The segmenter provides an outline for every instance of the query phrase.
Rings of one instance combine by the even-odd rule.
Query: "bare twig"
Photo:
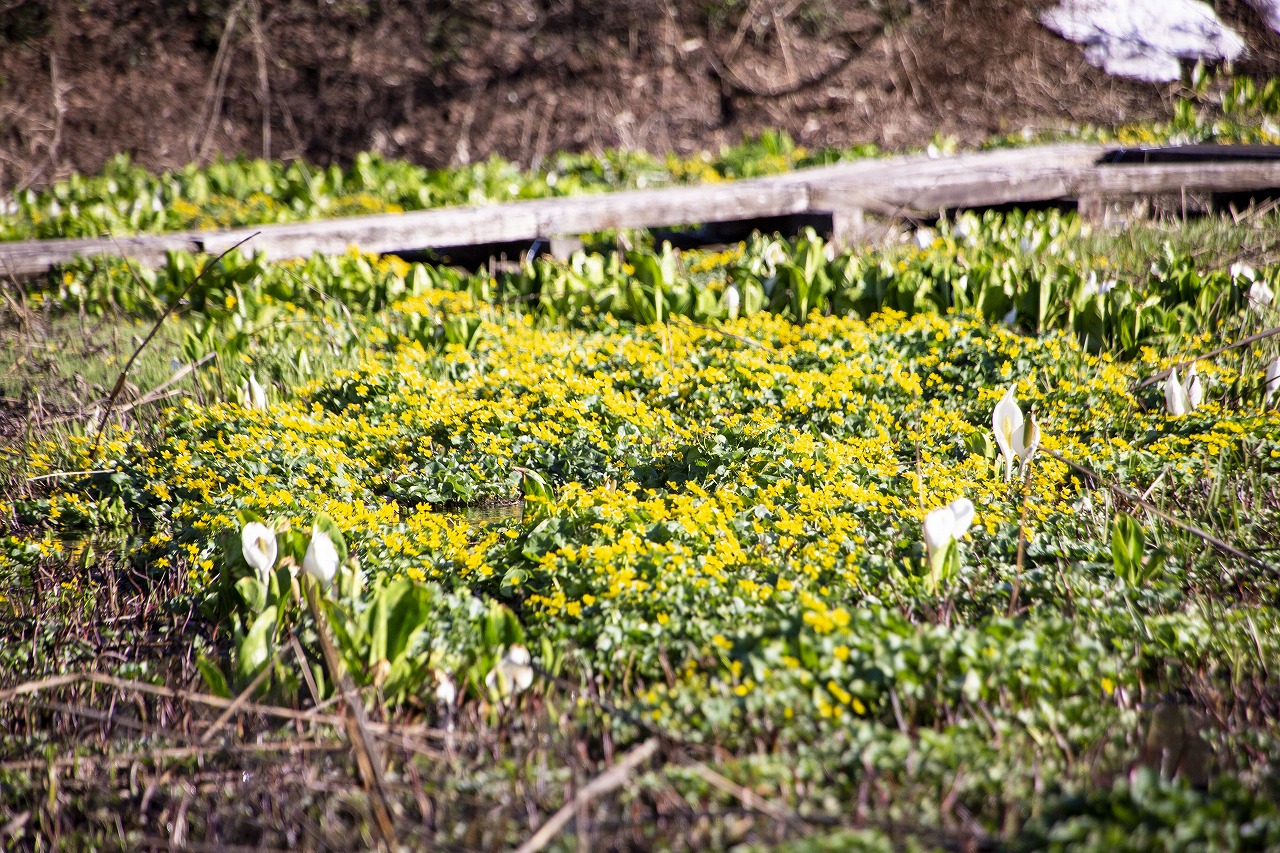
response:
[[[745,808],[757,811],[794,830],[802,832],[805,828],[805,823],[796,815],[788,809],[761,797],[748,788],[734,782],[701,762],[695,762],[687,766],[696,774],[710,785],[738,798]]]
[[[570,822],[579,808],[592,800],[621,786],[629,780],[634,770],[656,752],[660,741],[656,738],[650,738],[628,752],[612,767],[602,773],[578,791],[572,800],[564,805],[556,812],[526,841],[516,849],[516,853],[536,853],[548,845],[566,824]]]
[[[199,739],[199,744],[208,744],[221,729],[229,719],[239,711],[263,682],[271,673],[284,647],[279,647],[266,664],[250,683],[225,709]],[[305,666],[305,662],[300,661],[300,665]]]
[[[1107,480],[1097,473],[1086,467],[1070,460],[1055,451],[1042,448],[1041,451],[1078,472],[1105,486],[1116,496],[1142,508],[1169,523],[1199,538],[1207,544],[1254,567],[1272,574],[1278,573],[1276,568],[1235,547],[1197,526],[1181,520],[1159,508],[1150,502],[1120,486]]]
[[[315,622],[316,632],[331,681],[344,698],[348,713],[344,717],[348,735],[354,748],[358,766],[370,796],[377,829],[386,850],[392,853],[398,849],[381,753],[369,732],[363,705],[329,635],[329,627],[319,600],[317,585],[304,576],[303,582],[307,600]]]
[[[288,741],[284,742],[253,743],[205,746],[201,745],[156,748],[141,752],[132,752],[115,755],[94,756],[80,755],[51,759],[46,758],[22,759],[0,762],[0,772],[29,771],[49,768],[62,769],[70,767],[112,767],[127,766],[137,762],[153,762],[163,760],[180,760],[218,754],[261,754],[318,751],[334,752],[346,749],[347,745],[343,742]]]
[[[680,315],[669,315],[668,320],[678,325],[695,328],[713,333],[757,348],[766,349],[765,345],[751,338],[734,334],[712,326],[691,321]]]
[[[1136,391],[1165,379],[1173,369],[1181,369],[1198,361],[1211,359],[1230,350],[1246,346],[1261,340],[1280,334],[1280,327],[1275,327],[1257,333],[1235,342],[1217,348],[1206,353],[1178,363],[1155,374],[1143,380],[1134,386],[1133,390]]]
[[[128,372],[140,354],[157,333],[164,322],[203,277],[229,254],[257,236],[260,232],[253,232],[224,251],[206,265],[202,269],[171,303],[157,320],[143,341],[139,344],[125,364],[105,404],[98,427],[98,431],[89,457],[91,461],[95,460],[101,441],[101,436],[115,402],[124,386]]]
[[[106,473],[112,473],[115,469],[92,469],[87,470],[64,472],[56,472],[27,478],[28,483],[49,479],[64,477],[83,476]]]

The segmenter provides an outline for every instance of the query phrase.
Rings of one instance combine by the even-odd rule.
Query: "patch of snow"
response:
[[[1085,59],[1111,74],[1155,82],[1175,81],[1181,77],[1181,60],[1233,61],[1243,54],[1246,45],[1240,35],[1221,21],[1210,6],[1199,0],[1062,0],[1061,5],[1042,14],[1041,23],[1069,40],[1085,45]],[[1263,3],[1280,8],[1280,0],[1255,0]]]

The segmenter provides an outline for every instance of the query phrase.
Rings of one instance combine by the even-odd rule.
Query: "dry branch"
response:
[[[602,773],[577,792],[573,799],[558,810],[523,844],[516,849],[516,853],[536,853],[552,841],[564,826],[572,820],[579,809],[595,798],[614,790],[627,782],[636,768],[655,753],[659,745],[658,738],[650,738],[628,752],[612,767]]]

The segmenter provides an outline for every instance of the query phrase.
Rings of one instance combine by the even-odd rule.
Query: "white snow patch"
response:
[[[1246,48],[1240,35],[1221,21],[1211,7],[1198,0],[1062,0],[1061,5],[1042,14],[1041,23],[1069,40],[1085,45],[1085,57],[1091,63],[1114,75],[1131,77],[1154,82],[1175,81],[1181,77],[1181,60],[1235,61]],[[1279,7],[1280,0],[1250,0]]]

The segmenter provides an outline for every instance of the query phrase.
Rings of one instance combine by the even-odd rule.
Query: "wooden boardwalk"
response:
[[[829,214],[835,239],[852,240],[862,226],[864,215],[923,217],[945,210],[1053,202],[1075,202],[1085,211],[1099,211],[1111,202],[1156,195],[1253,192],[1280,189],[1280,147],[1231,158],[1231,146],[1222,146],[1217,157],[1208,145],[1188,156],[1132,157],[1117,145],[1068,144],[961,154],[933,159],[918,155],[869,159],[724,184],[631,191],[230,229],[124,237],[0,243],[0,274],[19,276],[44,273],[79,256],[128,256],[143,264],[157,265],[169,250],[218,253],[258,231],[247,248],[275,260],[345,252],[353,245],[372,254],[546,239],[614,229],[642,228],[761,219],[795,214]]]

